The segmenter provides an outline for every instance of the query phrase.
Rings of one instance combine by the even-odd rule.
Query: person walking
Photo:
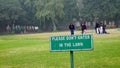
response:
[[[96,21],[95,30],[96,34],[100,34],[100,24],[97,22]]]
[[[103,23],[101,23],[100,26],[99,30],[101,35],[102,33],[103,35]]]
[[[103,26],[103,33],[106,34],[107,33],[106,30],[106,24],[104,22],[102,26]]]
[[[75,27],[73,23],[72,22],[69,26],[70,31],[71,35],[75,35],[74,34]]]
[[[85,23],[82,23],[81,26],[82,34],[85,34],[86,32],[86,30],[87,28]]]

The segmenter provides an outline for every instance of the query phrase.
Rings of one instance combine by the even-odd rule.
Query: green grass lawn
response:
[[[69,31],[65,31],[65,32],[44,33],[30,34],[12,35],[10,35],[0,36],[0,68],[70,68],[70,53],[68,52],[50,52],[49,37],[49,36],[60,35],[69,35]],[[95,34],[90,30],[86,33],[93,34],[94,46],[94,50],[92,51],[74,51],[74,64],[75,68],[120,68],[120,31],[117,29],[112,29],[107,31],[111,34]],[[81,31],[76,31],[75,34],[79,34],[80,32]]]

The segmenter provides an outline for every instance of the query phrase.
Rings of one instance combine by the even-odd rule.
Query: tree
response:
[[[63,0],[39,0],[39,3],[37,0],[35,4],[36,8],[36,17],[40,20],[42,20],[40,21],[46,23],[46,20],[50,21],[49,22],[50,23],[53,25],[53,31],[57,30],[56,29],[56,23],[58,22],[58,18],[63,18],[64,13],[63,10],[63,6],[64,8],[63,4]],[[48,22],[47,22],[47,23],[48,23]]]
[[[22,9],[26,12],[26,16],[25,16],[27,20],[27,22],[30,22],[26,24],[35,24],[36,20],[37,20],[35,16],[36,11],[34,5],[35,1],[33,0],[19,0],[19,3],[22,5],[20,5]]]
[[[64,0],[64,7],[65,19],[67,21],[71,21],[75,18],[79,18],[79,9],[77,5],[77,0]]]
[[[31,11],[35,12],[33,13],[33,17],[34,15],[37,19],[38,20],[40,21],[41,28],[42,26],[44,30],[45,28],[49,27],[48,24],[52,25],[52,28],[54,32],[57,28],[57,24],[62,24],[58,21],[65,20],[63,21],[67,21],[71,20],[70,21],[74,18],[78,18],[79,15],[77,14],[79,13],[77,5],[77,0],[20,0],[21,2],[22,4],[23,2],[24,7],[26,7],[30,9],[28,12]]]
[[[18,25],[37,25],[39,26],[41,30],[47,30],[52,29],[54,32],[59,26],[59,25],[63,24],[67,24],[64,22],[69,22],[73,20],[74,19],[80,18],[79,17],[79,11],[78,6],[77,4],[78,0],[0,0],[0,24],[3,24],[1,25],[0,26],[3,26],[4,28],[1,28],[5,30],[5,27],[7,25],[8,25],[12,26],[13,24]]]
[[[94,20],[95,18],[99,18],[101,20],[112,20],[119,19],[120,17],[120,11],[119,13],[120,9],[119,7],[120,5],[120,0],[83,0],[83,2],[84,6],[80,12],[81,13],[81,17],[82,17],[88,20]]]
[[[3,0],[0,0],[0,25],[1,23],[0,27],[1,25],[1,30],[4,31],[5,31],[5,29],[6,25],[10,25],[15,24],[17,20],[18,20],[21,15],[24,15],[24,13],[21,7],[20,6],[19,2],[17,1],[19,0],[5,0],[7,1]]]

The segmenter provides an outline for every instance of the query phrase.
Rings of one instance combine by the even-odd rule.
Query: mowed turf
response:
[[[49,38],[50,36],[63,35],[68,35],[70,34],[69,31],[65,31],[65,32],[42,33],[32,34],[26,34],[14,35],[10,35],[0,36],[0,68],[70,68],[70,53],[68,52],[50,52]],[[89,34],[93,34],[94,48],[94,50],[92,51],[74,51],[74,67],[77,68],[120,68],[120,30],[118,29],[109,29],[111,30],[106,30],[111,34],[95,34],[93,30],[88,30],[87,33]],[[75,34],[80,34],[80,31],[75,31]]]

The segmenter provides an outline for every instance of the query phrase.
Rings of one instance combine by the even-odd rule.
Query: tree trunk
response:
[[[56,31],[57,27],[56,29],[56,25],[53,21],[53,31]]]

